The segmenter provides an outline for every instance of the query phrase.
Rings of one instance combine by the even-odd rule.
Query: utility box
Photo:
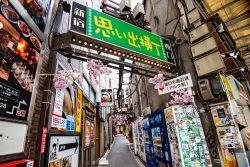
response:
[[[206,23],[204,24],[203,24],[192,30],[189,34],[190,38],[190,42],[192,43],[197,40],[206,35],[209,34],[209,29]]]
[[[202,76],[215,72],[216,72],[225,68],[225,66],[224,61],[223,61],[219,52],[215,52],[213,53],[208,55],[202,58],[195,61],[194,62],[197,73],[199,77]]]
[[[133,11],[133,15],[136,20],[142,18],[140,17],[144,17],[142,16],[146,13],[145,12],[143,4],[139,3],[136,3],[138,4],[134,7]]]
[[[196,44],[191,47],[191,50],[193,57],[197,57],[207,52],[212,51],[212,50],[217,48],[217,45],[213,37],[210,37],[206,39],[201,42],[200,42]]]
[[[27,125],[19,123],[16,123],[4,121],[0,121],[0,156],[9,154],[22,153],[24,150],[25,142],[27,131]]]
[[[131,9],[131,1],[129,0],[121,0],[120,5],[120,12],[124,12],[132,10]]]
[[[194,9],[187,14],[187,17],[190,24],[194,24],[198,21],[202,19],[201,18],[199,12],[197,8]]]
[[[210,84],[208,79],[202,79],[198,81],[199,88],[203,99],[206,100],[210,100],[214,98]]]

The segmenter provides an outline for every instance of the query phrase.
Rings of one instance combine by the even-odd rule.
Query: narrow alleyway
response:
[[[105,167],[107,166],[110,167],[138,167],[138,166],[135,159],[134,158],[129,149],[129,147],[127,139],[121,134],[120,134],[115,137],[113,145],[111,148],[110,152],[107,158],[109,165],[105,165]]]

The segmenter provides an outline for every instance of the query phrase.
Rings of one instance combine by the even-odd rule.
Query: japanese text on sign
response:
[[[73,1],[70,26],[70,30],[87,36],[98,40],[102,42],[110,44],[137,53],[165,62],[169,62],[168,52],[166,50],[163,38],[128,23],[98,11],[92,9],[74,2]]]
[[[169,80],[164,82],[161,88],[158,89],[159,95],[160,95],[172,92],[183,89],[188,88],[193,86],[193,85],[190,73],[183,75]]]

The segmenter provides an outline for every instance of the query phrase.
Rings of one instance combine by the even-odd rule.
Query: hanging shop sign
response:
[[[82,91],[79,87],[77,90],[77,105],[76,120],[76,132],[81,132],[81,125],[82,109],[82,98],[83,96]]]
[[[74,167],[78,167],[79,155],[79,136],[75,135],[51,135],[49,139],[49,143],[48,160],[47,166],[50,167]]]
[[[184,75],[165,81],[164,83],[163,81],[162,88],[161,86],[158,90],[159,95],[160,95],[173,92],[179,90],[187,88],[193,87],[193,84],[192,79],[190,73]]]
[[[43,154],[45,152],[46,140],[47,135],[48,131],[48,129],[47,128],[43,128],[42,140],[41,147],[41,152],[39,153]]]
[[[101,92],[101,101],[100,106],[112,106],[113,104],[113,96],[112,89],[102,89]]]
[[[40,57],[39,51],[40,53],[41,44],[40,39],[32,32],[30,27],[26,24],[22,18],[8,1],[0,1],[0,41],[1,39],[0,48],[0,116],[20,120],[27,120],[28,113],[34,82],[38,61]]]
[[[44,32],[46,26],[48,15],[50,4],[51,0],[13,0],[9,0],[13,5],[19,12],[24,14],[25,12],[22,11],[26,11],[28,16],[32,19],[32,21],[38,28],[41,32]],[[35,28],[37,27],[33,27],[31,28]],[[6,0],[4,1],[7,2]]]
[[[169,41],[161,37],[116,18],[98,11],[92,9],[75,2],[72,2],[71,8],[70,27],[70,31],[83,35],[86,38],[82,38],[79,35],[72,38],[72,42],[78,45],[82,45],[99,50],[110,53],[120,56],[126,56],[129,58],[139,61],[143,61],[144,63],[153,64],[157,62],[174,64],[174,60],[171,47]]]

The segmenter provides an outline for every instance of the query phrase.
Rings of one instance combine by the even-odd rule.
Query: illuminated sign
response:
[[[153,61],[157,62],[174,64],[174,60],[171,47],[169,40],[163,38],[123,21],[98,11],[92,9],[77,3],[73,1],[71,13],[70,30],[74,32],[78,33],[87,37],[96,40],[90,44],[89,40],[83,41],[75,39],[73,42],[78,42],[86,47],[92,47],[97,50],[98,49],[103,51],[109,53],[120,56],[126,56],[131,59],[141,61],[143,55],[143,62],[150,64],[155,65]],[[131,54],[128,55],[126,51],[127,51]],[[149,59],[145,59],[145,55]],[[134,56],[136,55],[139,56],[139,57]]]

